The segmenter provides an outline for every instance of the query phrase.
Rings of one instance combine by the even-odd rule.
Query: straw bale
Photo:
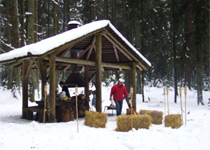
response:
[[[165,127],[177,128],[181,127],[183,123],[182,122],[182,118],[180,114],[173,114],[165,116]]]
[[[123,131],[127,132],[132,129],[131,124],[131,122],[130,115],[122,115],[118,116],[116,120],[117,120],[117,127],[116,131]]]
[[[151,114],[152,119],[152,123],[155,124],[162,124],[163,116],[163,112],[159,111],[151,111],[150,116]]]
[[[149,127],[151,124],[152,119],[151,116],[147,115],[132,115],[131,117],[133,122],[133,126],[135,129],[146,128],[144,129],[149,129]]]
[[[140,114],[147,114],[151,116],[152,118],[152,124],[162,124],[163,116],[163,112],[162,111],[150,110],[140,110]]]
[[[89,111],[85,111],[85,122],[84,124],[91,127],[101,128],[105,128],[107,121],[107,114],[98,112]]]
[[[148,114],[148,116],[151,112],[151,110],[140,110],[139,114],[142,114],[140,115],[144,114]]]
[[[151,124],[151,116],[147,115],[121,115],[117,117],[117,127],[116,131],[122,131],[127,132],[133,128],[137,129],[144,128],[149,129],[149,127]]]

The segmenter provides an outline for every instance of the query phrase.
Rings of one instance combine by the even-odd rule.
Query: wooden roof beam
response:
[[[64,72],[65,72],[72,66],[70,65],[69,65],[64,68]]]
[[[122,53],[131,61],[133,60],[123,49],[114,42],[115,41],[111,39],[107,34],[103,34],[103,36],[109,40],[109,42],[110,42]],[[107,32],[108,32],[108,31],[107,30]]]
[[[34,62],[34,59],[31,59],[29,65],[29,66],[25,75],[25,79],[27,79],[29,75],[29,74]]]
[[[116,47],[113,45],[114,52],[116,57],[117,62],[121,61],[119,59],[119,55],[118,55]]]
[[[119,50],[131,61],[139,62],[138,64],[145,70],[147,70],[147,67],[145,66],[141,63],[140,63],[139,59],[138,59],[134,56],[117,40],[109,31],[105,29],[106,32],[103,32],[103,34],[112,44],[113,42],[113,46],[114,44],[118,49]]]
[[[68,48],[63,52],[62,52],[60,56],[65,56],[66,53],[70,51],[73,46],[72,44],[69,48]]]
[[[81,58],[89,50],[88,55],[90,55],[95,44],[95,41],[96,41],[95,35],[90,45],[79,55],[78,58]],[[91,52],[90,51],[91,51]],[[90,53],[90,54],[89,54]],[[89,59],[89,58],[88,59]]]
[[[87,60],[89,60],[91,54],[94,47],[94,46],[93,44],[88,52],[86,59]]]
[[[64,57],[56,57],[55,60],[59,62],[70,63],[81,65],[95,66],[97,64],[93,61],[90,61],[86,60],[76,59]],[[114,64],[116,63],[108,63],[102,62],[102,67],[114,68],[118,68],[131,70],[131,66],[128,64],[120,63]]]

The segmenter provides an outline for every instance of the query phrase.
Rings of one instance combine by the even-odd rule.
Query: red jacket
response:
[[[122,101],[124,99],[124,95],[126,97],[128,97],[128,94],[125,86],[123,85],[120,86],[118,83],[114,85],[111,90],[110,97],[114,96],[113,97],[113,101],[114,100]]]

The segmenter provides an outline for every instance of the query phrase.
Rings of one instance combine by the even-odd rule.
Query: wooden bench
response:
[[[43,116],[44,108],[39,106],[30,106],[32,107],[27,107],[22,109],[26,112],[26,119],[33,120],[34,120],[34,117],[33,112],[36,112],[37,114],[36,113],[37,117],[37,118],[41,123],[43,119]]]

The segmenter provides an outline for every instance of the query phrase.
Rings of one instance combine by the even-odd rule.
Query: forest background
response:
[[[210,45],[209,37],[210,33],[209,28],[209,0],[0,0],[0,53],[4,53],[16,48],[42,40],[52,36],[66,31],[68,22],[72,20],[76,20],[84,24],[95,20],[108,19],[151,63],[152,67],[146,71],[137,73],[137,93],[143,93],[143,89],[144,85],[163,87],[174,87],[174,102],[176,102],[179,87],[197,88],[197,102],[203,104],[202,90],[210,91]],[[8,89],[19,89],[21,84],[21,79],[20,70],[11,66],[0,66],[0,86],[7,86]],[[38,72],[34,72],[31,76],[30,85],[30,92],[34,92],[38,87]],[[105,71],[103,74],[103,81],[107,84],[112,81],[116,80],[112,75],[113,71]],[[120,73],[123,74],[125,79],[125,84],[129,91],[130,74],[127,70]]]

